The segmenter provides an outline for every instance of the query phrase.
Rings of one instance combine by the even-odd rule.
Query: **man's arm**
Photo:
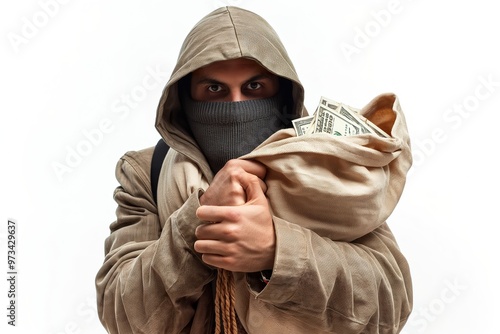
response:
[[[99,318],[109,333],[159,332],[181,332],[188,326],[196,311],[194,304],[211,301],[211,292],[204,287],[214,278],[213,270],[203,263],[193,250],[194,236],[194,228],[200,223],[194,214],[199,204],[198,193],[193,193],[180,209],[176,211],[162,227],[150,190],[148,169],[151,159],[152,149],[144,152],[134,152],[126,154],[117,164],[116,175],[120,185],[113,194],[118,206],[116,214],[118,219],[111,225],[111,235],[107,238],[105,248],[106,255],[105,260],[96,278]]]
[[[285,319],[295,324],[285,328],[298,328],[318,333],[400,333],[412,309],[412,287],[409,268],[388,226],[384,224],[372,232],[352,242],[340,242],[321,237],[312,231],[295,224],[274,217],[277,243],[275,260],[271,279],[267,285],[261,282],[258,274],[250,273],[246,275],[253,296],[249,301],[251,305],[257,305],[261,309],[249,307],[248,319],[264,315],[268,324]]]
[[[198,226],[196,233],[199,239],[195,246],[209,264],[237,272],[245,272],[251,293],[255,297],[249,299],[248,314],[244,315],[245,319],[267,318],[263,328],[251,328],[256,324],[250,321],[247,325],[251,332],[290,330],[348,333],[396,333],[400,331],[410,313],[412,304],[412,288],[407,262],[401,253],[393,236],[386,224],[351,242],[335,241],[321,236],[311,230],[271,215],[263,190],[256,181],[246,182],[245,176],[240,176],[241,187],[246,193],[246,203],[238,206],[201,206],[196,213],[200,219],[219,223]],[[272,278],[267,286],[261,281],[260,273],[252,272],[272,268]],[[271,266],[268,261],[269,248],[265,246],[270,232],[273,236]],[[265,327],[271,324],[278,327]],[[225,167],[220,172],[225,173]]]

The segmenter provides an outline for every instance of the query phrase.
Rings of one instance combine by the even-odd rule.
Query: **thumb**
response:
[[[261,202],[262,200],[266,201],[265,194],[264,194],[267,189],[267,187],[263,180],[256,176],[251,174],[246,174],[246,176],[240,180],[240,183],[245,192],[246,196],[246,203],[252,202],[254,204],[258,204],[255,202]]]

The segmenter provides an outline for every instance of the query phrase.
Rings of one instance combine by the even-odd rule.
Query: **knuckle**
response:
[[[231,257],[227,259],[227,264],[228,268],[233,268],[235,267],[237,263],[234,258]]]
[[[228,269],[229,268],[234,268],[237,263],[237,262],[234,257],[230,256],[227,256],[222,259],[221,260],[221,267]]]
[[[239,160],[235,159],[231,159],[227,161],[224,167],[224,168],[231,169],[239,168]]]
[[[261,180],[259,177],[253,174],[249,174],[249,182],[260,184]]]
[[[227,239],[232,240],[236,238],[239,234],[239,227],[235,224],[230,224],[223,230],[223,234],[225,235]]]
[[[243,168],[240,166],[240,162],[236,159],[232,159],[232,160],[227,161],[224,167],[225,172],[227,173],[229,177],[232,181],[236,180],[241,177],[241,175],[245,172]]]
[[[237,222],[241,220],[242,215],[240,211],[236,209],[229,209],[226,214],[227,219],[232,222]],[[239,228],[239,226],[234,224],[230,224],[232,225],[232,228]]]

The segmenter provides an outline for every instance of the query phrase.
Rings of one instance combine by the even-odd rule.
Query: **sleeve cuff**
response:
[[[203,193],[203,189],[200,189],[191,195],[177,213],[177,216],[175,220],[178,230],[184,240],[190,249],[194,252],[194,242],[197,240],[195,235],[195,231],[198,226],[204,223],[196,215],[196,211],[200,206],[199,198]]]
[[[260,272],[247,274],[247,283],[252,294],[257,298],[269,303],[276,304],[283,303],[289,301],[295,293],[304,274],[308,257],[308,244],[301,227],[287,222],[277,217],[273,217],[275,227],[276,239],[276,250],[274,266],[272,273],[272,277],[267,285],[262,281]]]

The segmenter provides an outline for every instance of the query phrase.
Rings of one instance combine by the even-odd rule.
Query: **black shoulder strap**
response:
[[[160,172],[162,167],[163,161],[170,147],[165,143],[163,139],[160,139],[156,145],[154,151],[152,158],[151,165],[150,175],[151,185],[153,196],[155,203],[157,202],[157,190]]]

